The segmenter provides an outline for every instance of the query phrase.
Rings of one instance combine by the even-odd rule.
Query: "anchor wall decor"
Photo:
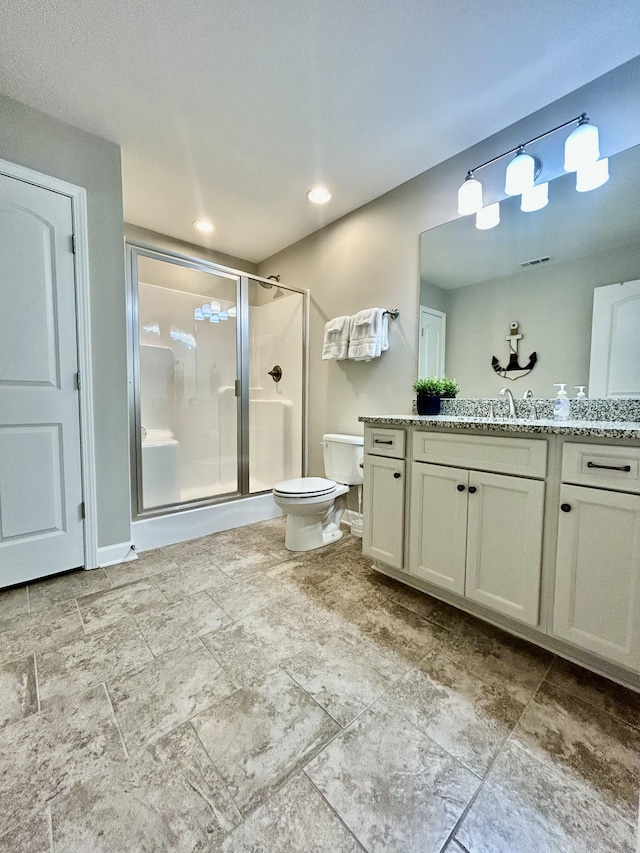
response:
[[[513,381],[529,374],[533,369],[537,361],[537,353],[533,351],[529,357],[529,362],[523,367],[520,366],[518,358],[518,350],[519,342],[524,337],[519,331],[519,322],[513,322],[510,326],[510,333],[506,340],[509,344],[509,361],[506,367],[503,367],[495,356],[492,357],[492,366],[495,372],[502,377]]]

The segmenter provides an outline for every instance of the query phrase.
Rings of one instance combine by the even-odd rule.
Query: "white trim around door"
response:
[[[80,450],[82,470],[83,498],[85,515],[84,528],[85,569],[98,568],[98,542],[96,477],[91,342],[90,292],[87,205],[86,189],[14,163],[0,159],[0,174],[70,197],[72,206],[75,243],[75,281],[78,343],[78,362],[80,374],[80,388],[79,392],[81,445]]]

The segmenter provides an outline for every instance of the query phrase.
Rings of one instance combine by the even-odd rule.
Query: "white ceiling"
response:
[[[640,53],[640,4],[633,0],[441,0],[30,0],[3,0],[0,33],[0,91],[74,125],[121,144],[126,221],[256,262]],[[318,208],[306,201],[306,190],[321,181],[334,192],[330,204]],[[218,227],[213,237],[202,236],[191,227],[193,218],[210,217]]]

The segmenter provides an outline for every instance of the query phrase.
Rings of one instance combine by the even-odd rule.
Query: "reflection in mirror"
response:
[[[461,384],[461,397],[495,397],[506,381],[491,365],[494,356],[502,369],[509,363],[510,349],[515,345],[520,366],[526,365],[535,351],[538,360],[530,373],[507,371],[507,383],[516,397],[531,389],[536,397],[554,397],[554,383],[566,382],[572,397],[575,386],[586,385],[590,396],[640,397],[640,223],[637,200],[640,195],[640,145],[610,157],[610,181],[590,193],[577,193],[575,174],[564,174],[549,184],[549,206],[532,213],[521,212],[519,196],[501,200],[501,224],[488,232],[475,229],[475,216],[462,217],[421,234],[420,314],[424,308],[443,315],[442,326],[446,325],[444,372]],[[432,337],[419,333],[419,374],[440,373]],[[512,323],[519,323],[516,341],[510,335]],[[624,282],[624,288],[606,288]]]

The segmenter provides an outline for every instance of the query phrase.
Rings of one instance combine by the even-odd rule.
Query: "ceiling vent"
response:
[[[552,259],[548,256],[534,259],[524,262],[518,264],[519,267],[524,268],[535,266],[549,262]]]

